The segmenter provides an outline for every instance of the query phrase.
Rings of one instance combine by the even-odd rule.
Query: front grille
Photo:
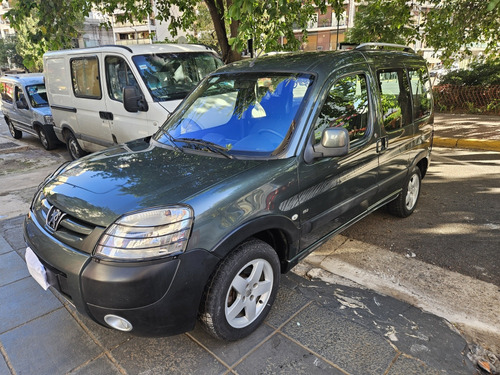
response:
[[[47,223],[47,217],[53,206],[42,193],[34,204],[33,211],[38,222],[50,233],[58,240],[67,245],[84,253],[91,254],[94,248],[96,243],[105,229],[104,227],[100,227],[75,217],[61,210],[62,219],[57,222],[55,229],[50,227]]]

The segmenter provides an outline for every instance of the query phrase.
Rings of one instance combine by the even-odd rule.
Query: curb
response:
[[[471,139],[461,139],[441,137],[434,137],[433,146],[438,147],[461,148],[490,151],[495,151],[500,152],[500,140],[493,140]]]

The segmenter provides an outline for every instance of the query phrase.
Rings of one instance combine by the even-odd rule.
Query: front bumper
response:
[[[131,333],[143,336],[165,336],[178,334],[193,329],[196,322],[201,299],[208,280],[219,261],[212,253],[204,250],[193,250],[176,257],[172,257],[154,261],[125,263],[112,262],[95,259],[91,255],[72,248],[55,238],[31,214],[26,217],[24,225],[24,233],[26,241],[46,268],[49,283],[72,303],[78,311],[90,317],[101,325],[108,326],[103,319],[108,314],[120,316],[129,321],[133,327]]]

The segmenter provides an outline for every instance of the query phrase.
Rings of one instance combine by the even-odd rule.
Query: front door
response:
[[[137,95],[144,95],[137,80],[141,78],[135,76],[133,71],[127,62],[123,57],[116,55],[107,55],[104,60],[107,92],[106,101],[111,135],[114,143],[123,143],[138,138],[144,138],[153,134],[158,128],[148,125],[148,111],[128,112],[125,109],[123,103],[123,89],[127,86],[132,86],[136,88]]]
[[[377,188],[378,156],[376,152],[376,142],[373,129],[375,119],[371,97],[373,83],[367,73],[362,71],[342,76],[331,84],[319,114],[314,125],[314,142],[319,143],[324,129],[328,127],[343,127],[348,130],[350,139],[350,150],[348,155],[341,157],[333,157],[317,159],[310,164],[302,163],[299,167],[300,194],[299,199],[302,226],[301,249],[305,249],[338,229],[367,210],[372,205]]]

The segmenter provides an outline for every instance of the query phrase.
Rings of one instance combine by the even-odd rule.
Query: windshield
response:
[[[200,141],[219,146],[232,156],[240,154],[258,156],[276,154],[286,147],[295,127],[294,119],[312,81],[311,76],[296,74],[246,74],[217,75],[209,78],[188,98],[185,106],[171,117],[155,137],[158,141],[177,147],[185,147],[194,148]],[[188,140],[196,140],[196,145]]]
[[[32,107],[36,108],[40,107],[44,107],[48,106],[47,94],[46,89],[44,84],[38,84],[34,85],[26,86],[26,90],[28,94],[28,98]]]
[[[154,101],[165,101],[169,100],[182,99],[207,75],[215,70],[222,65],[222,61],[211,53],[164,53],[162,54],[157,54],[137,55],[132,58],[141,76],[152,96]]]

